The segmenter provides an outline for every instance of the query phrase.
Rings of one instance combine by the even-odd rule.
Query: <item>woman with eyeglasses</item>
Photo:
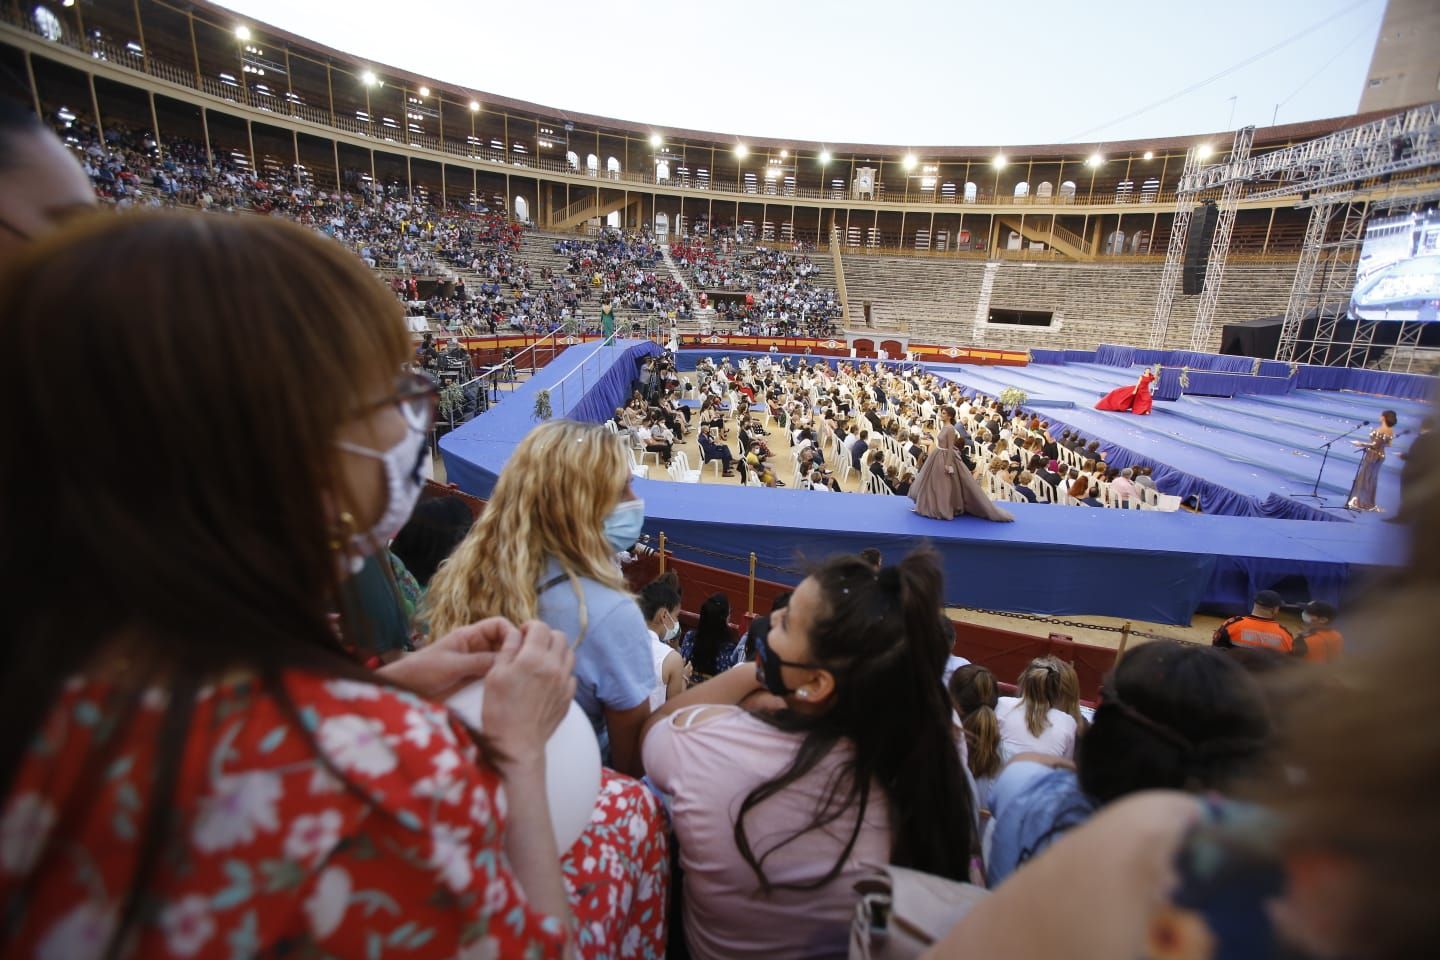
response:
[[[371,672],[341,647],[367,626],[339,601],[345,581],[404,525],[422,486],[419,468],[436,403],[429,383],[399,372],[412,351],[399,304],[351,252],[314,232],[272,218],[132,214],[67,226],[23,251],[0,280],[0,446],[28,454],[0,462],[0,569],[11,596],[0,641],[0,866],[1,954],[37,957],[291,955],[363,956],[383,947],[412,957],[608,954],[627,932],[659,954],[659,922],[646,927],[640,914],[663,908],[663,895],[640,897],[638,876],[664,891],[664,843],[649,795],[632,783],[624,818],[593,818],[577,858],[561,861],[548,808],[544,748],[573,698],[572,656],[564,638],[540,623],[488,619],[456,624],[427,647]],[[439,703],[480,676],[487,685],[479,738]],[[586,869],[599,850],[611,859],[604,870]],[[46,360],[58,353],[68,361],[64,378]]]
[[[862,864],[890,862],[959,880],[966,879],[973,838],[971,796],[962,772],[951,708],[941,678],[952,640],[942,625],[942,575],[933,554],[919,552],[879,571],[859,557],[842,557],[824,564],[802,582],[785,607],[771,614],[769,633],[756,641],[756,662],[742,664],[668,702],[647,724],[642,745],[647,776],[672,799],[672,818],[684,874],[684,932],[691,955],[700,958],[844,956]]]

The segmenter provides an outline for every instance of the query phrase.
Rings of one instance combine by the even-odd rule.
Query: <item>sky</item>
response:
[[[462,86],[567,110],[654,124],[746,136],[910,146],[1087,143],[1194,134],[1346,115],[1356,111],[1386,0],[1032,0],[1004,3],[969,0],[828,0],[728,0],[706,5],[684,0],[531,0],[525,3],[460,0],[225,0],[231,10],[369,60]]]

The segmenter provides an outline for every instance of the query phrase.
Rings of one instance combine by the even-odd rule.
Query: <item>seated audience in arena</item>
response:
[[[649,584],[640,592],[638,600],[649,631],[657,682],[649,700],[652,711],[659,709],[668,699],[684,691],[687,680],[687,669],[684,659],[674,645],[680,633],[680,596],[667,579],[657,579]]]
[[[716,459],[723,464],[723,476],[733,476],[735,458],[729,446],[722,441],[717,431],[713,428],[707,433],[701,433],[698,438],[698,443],[702,456],[702,464]]]
[[[933,555],[920,553],[877,571],[858,557],[842,557],[823,564],[797,588],[788,606],[772,616],[768,636],[757,645],[757,665],[740,665],[670,701],[647,726],[644,747],[647,776],[672,799],[672,815],[684,880],[684,935],[690,954],[698,959],[843,956],[855,905],[853,885],[868,863],[893,863],[956,880],[966,880],[973,839],[973,802],[962,772],[950,704],[939,679],[950,640],[941,629],[942,577]],[[738,705],[765,693],[764,702],[747,709]]]
[[[1279,594],[1271,590],[1261,590],[1255,596],[1251,613],[1226,620],[1214,633],[1212,639],[1213,645],[1221,647],[1243,646],[1264,648],[1281,653],[1290,653],[1293,648],[1293,637],[1288,629],[1275,620],[1283,601]]]
[[[639,730],[649,712],[649,698],[656,679],[646,623],[612,558],[637,542],[644,509],[629,487],[631,476],[621,442],[600,425],[553,419],[527,433],[506,464],[485,509],[465,539],[431,581],[424,609],[432,629],[443,632],[454,625],[497,614],[518,623],[538,618],[569,637],[575,649],[576,699],[596,731],[606,763],[623,772],[639,774]]]
[[[934,956],[1063,956],[1071,960],[1107,960],[1118,956],[1275,957],[1345,957],[1357,960],[1403,960],[1430,955],[1440,933],[1433,851],[1440,845],[1440,817],[1434,805],[1433,772],[1440,767],[1440,744],[1432,720],[1440,709],[1440,689],[1425,682],[1395,696],[1396,677],[1440,675],[1440,645],[1433,643],[1434,595],[1440,576],[1433,539],[1440,531],[1440,511],[1432,492],[1420,510],[1410,566],[1400,578],[1366,596],[1365,641],[1341,663],[1285,671],[1272,753],[1235,792],[1265,806],[1153,791],[1109,803],[1014,874],[969,911],[933,951]],[[1130,771],[1127,757],[1118,768],[1122,783]]]
[[[1031,503],[1037,502],[1038,497],[1034,487],[1034,476],[1027,470],[1019,473],[1016,477],[1013,485],[1013,489]]]
[[[1223,789],[1248,772],[1266,748],[1270,728],[1265,699],[1256,680],[1218,650],[1171,641],[1155,641],[1133,648],[1106,679],[1093,725],[1078,742],[1073,770],[1047,757],[1017,759],[1007,766],[992,791],[993,830],[986,859],[986,875],[993,886],[1107,803],[1143,790],[1166,789],[1200,792]]]
[[[1082,492],[1077,498],[1082,505],[1090,507],[1104,507],[1104,503],[1100,498],[1100,489],[1099,482],[1093,479],[1082,478],[1080,482],[1084,488]],[[1072,491],[1072,496],[1076,495]]]
[[[1064,681],[1065,665],[1058,658],[1048,656],[1034,659],[1021,674],[1017,682],[1019,697],[1000,697],[996,711],[1002,738],[1003,751],[1007,759],[1023,753],[1040,753],[1066,759],[1072,756],[1078,728],[1075,719],[1065,711]]]
[[[418,463],[436,407],[432,382],[401,372],[413,353],[399,303],[350,252],[313,232],[275,218],[136,214],[79,221],[14,252],[0,280],[0,444],[39,457],[41,471],[12,456],[0,468],[3,567],[13,600],[5,617],[4,708],[6,955],[72,957],[206,953],[363,955],[377,941],[425,946],[429,955],[597,955],[627,935],[663,952],[667,849],[657,805],[638,783],[608,774],[579,857],[557,851],[543,772],[546,740],[567,711],[572,687],[569,645],[544,624],[468,617],[437,630],[433,644],[373,672],[344,654],[331,623],[341,585],[359,560],[382,552],[421,491]],[[487,682],[482,741],[439,704],[480,676]],[[98,473],[92,452],[54,424],[83,422],[103,409],[106,442],[122,453]],[[111,391],[116,370],[144,380],[144,389]],[[41,359],[61,355],[74,376],[58,377]],[[366,912],[351,894],[390,906]],[[341,634],[358,628],[339,612]]]
[[[999,703],[994,677],[987,668],[974,664],[963,664],[952,673],[948,681],[948,688],[956,711],[960,716],[966,744],[966,761],[976,788],[977,810],[990,810],[990,791],[1004,764],[1001,735],[995,710]]]
[[[22,245],[43,235],[75,215],[90,212],[96,207],[96,195],[84,172],[69,149],[40,120],[30,108],[0,96],[0,189],[0,208],[4,226],[0,231],[0,266],[9,261]]]
[[[1333,624],[1338,614],[1334,605],[1322,601],[1311,601],[1302,612],[1302,619],[1305,625],[1301,632],[1294,637],[1291,653],[1308,661],[1326,664],[1339,658],[1343,647],[1343,635]]]
[[[692,684],[702,682],[724,671],[735,663],[737,652],[737,636],[729,624],[730,605],[728,597],[722,593],[715,593],[706,599],[700,607],[697,626],[686,632],[679,646],[680,653],[687,665]]]
[[[1109,486],[1112,494],[1119,500],[1126,501],[1130,498],[1138,496],[1138,488],[1134,482],[1134,471],[1130,468],[1126,468],[1119,471],[1117,476],[1109,481]]]

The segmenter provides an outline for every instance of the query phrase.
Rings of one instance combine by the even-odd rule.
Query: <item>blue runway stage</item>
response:
[[[969,518],[946,522],[915,516],[907,499],[652,481],[636,481],[636,492],[646,500],[646,532],[653,537],[664,531],[670,548],[683,557],[743,572],[753,550],[765,579],[797,582],[807,560],[875,545],[892,561],[921,541],[940,552],[946,572],[946,597],[951,604],[1045,614],[1098,614],[1183,624],[1201,607],[1239,610],[1259,588],[1278,587],[1291,599],[1339,599],[1357,579],[1402,560],[1401,529],[1383,523],[1319,523],[1302,520],[1085,509],[1023,504],[1006,505],[1017,516],[1014,524],[995,524]],[[449,479],[476,496],[487,497],[510,451],[534,424],[534,396],[540,389],[551,389],[554,415],[599,421],[626,395],[637,361],[657,349],[647,341],[622,341],[608,347],[590,344],[571,348],[491,410],[443,438],[440,444]],[[1038,368],[967,368],[942,370],[966,383],[974,374],[999,378],[975,389],[1001,388]],[[1126,371],[1102,367],[1085,373],[1104,391],[1129,379]],[[1080,408],[1078,394],[1073,414],[1120,417]]]
[[[1063,429],[1077,429],[1087,438],[1099,439],[1111,465],[1122,467],[1139,464],[1152,467],[1160,492],[1186,496],[1198,492],[1206,514],[1307,520],[1376,521],[1375,514],[1351,514],[1342,509],[1361,454],[1348,440],[1366,438],[1368,426],[1333,444],[1318,491],[1324,502],[1299,497],[1312,491],[1322,457],[1321,445],[1367,419],[1376,424],[1383,409],[1397,410],[1400,430],[1413,429],[1432,409],[1426,402],[1332,391],[1300,390],[1277,396],[1245,395],[1227,399],[1186,395],[1175,401],[1157,401],[1148,417],[1092,409],[1105,392],[1137,381],[1140,370],[1085,363],[1015,367],[929,366],[936,374],[991,397],[1010,385],[1025,391],[1036,414]],[[1391,516],[1398,505],[1401,460],[1396,454],[1409,448],[1410,435],[1399,436],[1382,469],[1376,501]]]

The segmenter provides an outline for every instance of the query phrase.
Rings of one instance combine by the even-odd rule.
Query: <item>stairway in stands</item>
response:
[[[681,333],[696,332],[708,333],[715,331],[718,315],[713,307],[699,307],[699,298],[684,273],[672,258],[668,244],[664,244],[660,247],[665,265],[672,278],[681,285],[694,305],[693,318],[689,323],[679,325]]]

